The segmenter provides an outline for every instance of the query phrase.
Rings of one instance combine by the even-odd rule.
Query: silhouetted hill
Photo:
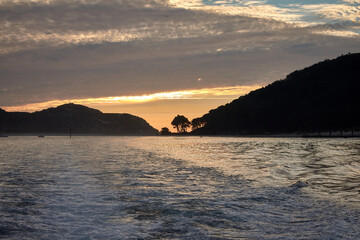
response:
[[[247,95],[239,98],[230,103],[209,112],[202,117],[207,123],[203,128],[195,130],[195,134],[273,134],[330,131],[359,129],[360,125],[360,53],[344,55],[333,60],[327,60],[290,74],[283,80],[277,81],[263,88],[251,92]]]
[[[126,135],[154,135],[158,133],[158,131],[149,125],[144,119],[128,114],[116,114],[102,113],[101,111],[80,105],[72,104],[65,104],[55,108],[51,108],[41,111],[32,113],[20,112],[5,112],[4,110],[0,111],[0,117],[3,126],[0,126],[0,132],[5,130],[6,133],[40,133],[63,134],[69,134],[71,128],[72,134]]]

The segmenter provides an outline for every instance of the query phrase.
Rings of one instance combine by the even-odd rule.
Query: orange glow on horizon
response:
[[[228,103],[232,100],[248,93],[253,90],[260,88],[262,86],[256,85],[251,86],[222,87],[180,91],[164,92],[135,96],[117,96],[97,98],[55,100],[38,103],[34,103],[18,106],[8,106],[2,107],[4,110],[12,112],[21,111],[32,112],[69,103],[81,104],[90,107],[98,109],[103,112],[108,113],[127,113],[138,116],[145,119],[149,124],[159,130],[163,127],[167,127],[172,131],[171,120],[178,114],[184,115],[191,120],[196,117],[200,117],[212,109],[216,108],[221,105]]]
[[[164,92],[149,94],[134,96],[115,96],[95,98],[73,99],[57,100],[53,100],[44,102],[36,103],[32,103],[23,105],[13,106],[6,106],[2,107],[5,111],[17,112],[21,111],[32,112],[41,110],[52,107],[55,107],[63,104],[70,103],[86,105],[93,105],[124,104],[131,104],[142,103],[159,100],[191,99],[233,99],[245,94],[253,90],[260,88],[262,86],[256,85],[250,86],[243,86],[225,87],[209,88],[190,90],[176,91],[168,92]]]

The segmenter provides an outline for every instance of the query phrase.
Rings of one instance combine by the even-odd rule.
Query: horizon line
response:
[[[199,100],[222,99],[234,99],[260,88],[264,86],[258,85],[243,85],[241,86],[220,87],[172,91],[151,93],[151,94],[120,96],[112,96],[104,97],[90,98],[58,99],[41,102],[10,106],[4,106],[1,108],[8,112],[33,112],[70,103],[76,104],[87,105],[102,104],[106,105],[119,104],[138,104],[155,101],[166,100]]]

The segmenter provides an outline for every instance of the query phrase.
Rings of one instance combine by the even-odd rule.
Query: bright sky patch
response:
[[[238,86],[230,87],[208,88],[204,89],[188,90],[168,92],[163,92],[144,95],[136,96],[115,96],[99,98],[74,99],[56,100],[38,103],[29,104],[18,106],[6,106],[2,108],[8,111],[23,111],[32,112],[40,110],[51,107],[55,107],[63,104],[70,103],[81,104],[85,105],[98,104],[104,105],[115,104],[117,105],[122,104],[132,104],[141,103],[160,100],[169,100],[190,99],[195,100],[224,99],[228,99],[229,101],[241,95],[243,95],[253,90],[260,88],[261,86],[256,85],[252,86]]]

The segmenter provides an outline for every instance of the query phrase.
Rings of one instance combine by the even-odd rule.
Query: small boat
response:
[[[44,138],[46,136],[42,135],[39,135],[38,138]]]

